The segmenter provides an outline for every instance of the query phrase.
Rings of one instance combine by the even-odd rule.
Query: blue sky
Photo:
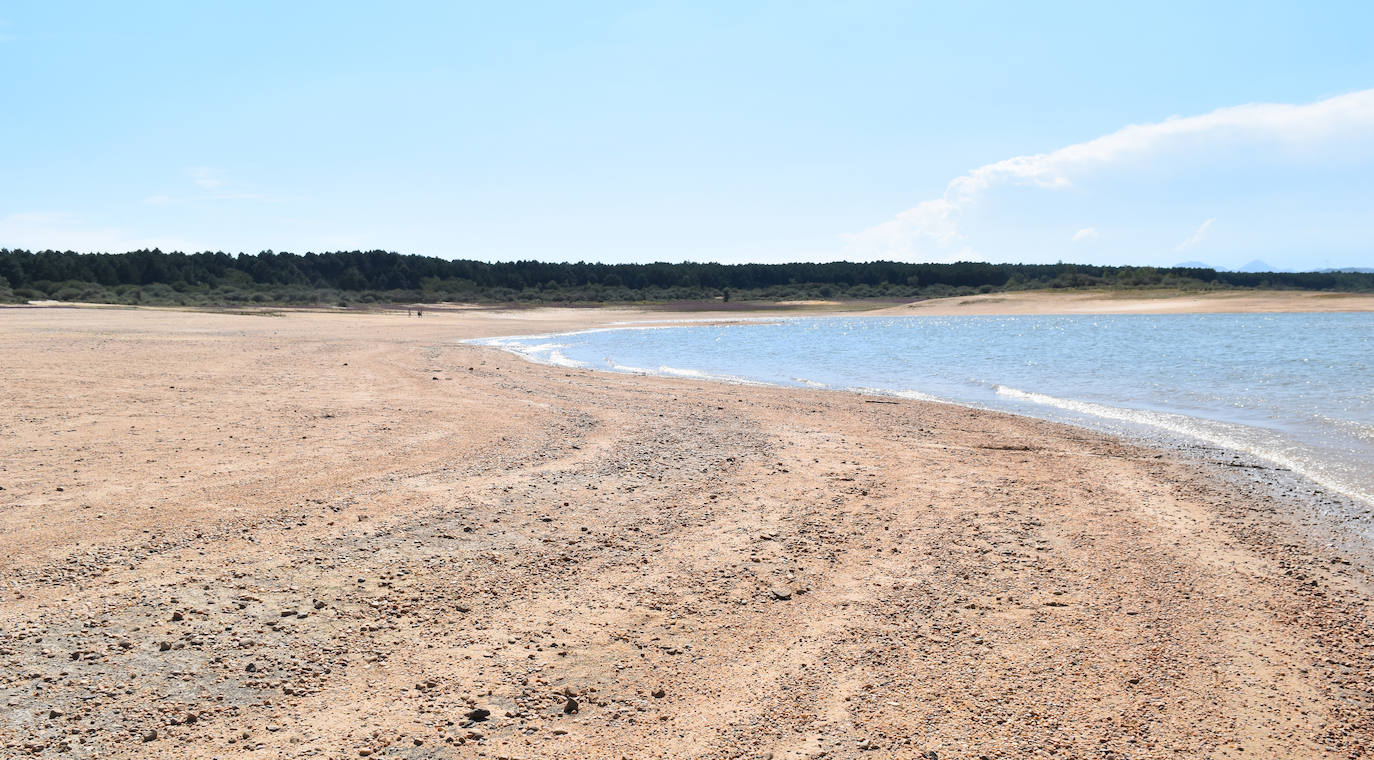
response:
[[[74,3],[0,1],[0,247],[123,250],[140,247],[224,251],[382,249],[447,257],[602,261],[979,260],[1168,265],[1191,259],[1231,268],[1257,258],[1283,268],[1374,265],[1374,3],[1175,3],[548,3]]]

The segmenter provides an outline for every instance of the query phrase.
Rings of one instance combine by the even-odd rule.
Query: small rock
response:
[[[780,601],[791,600],[793,592],[790,588],[779,586],[770,589],[769,593],[771,594],[774,600]]]
[[[483,708],[476,708],[467,712],[466,715],[471,721],[479,722],[487,720],[491,714],[490,710]]]
[[[666,692],[664,688],[659,688],[652,692],[652,697],[660,699],[666,697]]]
[[[171,650],[172,646],[170,642],[164,641],[161,641],[158,646],[159,651],[163,651],[163,652]]]
[[[143,742],[152,742],[158,738],[158,732],[154,729],[149,729],[144,731],[141,737]]]
[[[174,622],[182,621],[184,618],[183,614],[179,611],[173,613],[171,617],[171,621]]]
[[[575,698],[568,696],[562,711],[566,714],[574,714],[578,712],[581,707]]]

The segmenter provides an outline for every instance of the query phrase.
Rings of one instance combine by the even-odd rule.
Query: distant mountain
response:
[[[1249,262],[1234,271],[1249,273],[1270,272],[1278,271],[1273,266],[1261,260],[1256,259]]]
[[[1316,271],[1324,273],[1374,273],[1374,267],[1344,267],[1342,268],[1333,268],[1317,270]]]
[[[1185,262],[1181,262],[1174,265],[1175,268],[1189,268],[1212,269],[1219,271],[1226,271],[1221,269],[1200,261],[1187,261]]]

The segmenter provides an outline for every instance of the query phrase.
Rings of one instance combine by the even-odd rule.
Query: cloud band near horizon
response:
[[[1142,159],[1192,140],[1233,142],[1247,139],[1304,146],[1353,135],[1366,140],[1374,127],[1374,89],[1366,89],[1305,104],[1257,103],[1221,108],[1201,115],[1169,118],[1155,123],[1133,124],[1097,138],[1045,153],[1017,156],[981,166],[950,181],[940,197],[923,201],[884,222],[845,237],[847,253],[865,259],[887,258],[945,261],[980,257],[959,226],[959,216],[997,186],[1014,186],[1051,189],[1073,187],[1075,176],[1132,160]],[[1196,234],[1180,249],[1199,242],[1211,222],[1210,218]]]

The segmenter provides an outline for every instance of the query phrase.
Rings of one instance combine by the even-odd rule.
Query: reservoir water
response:
[[[794,318],[749,322],[634,325],[564,334],[487,339],[472,342],[504,348],[534,361],[603,370],[854,391],[950,402],[1067,422],[1116,433],[1180,436],[1243,452],[1295,472],[1349,498],[1374,507],[1374,314],[1266,314]]]

